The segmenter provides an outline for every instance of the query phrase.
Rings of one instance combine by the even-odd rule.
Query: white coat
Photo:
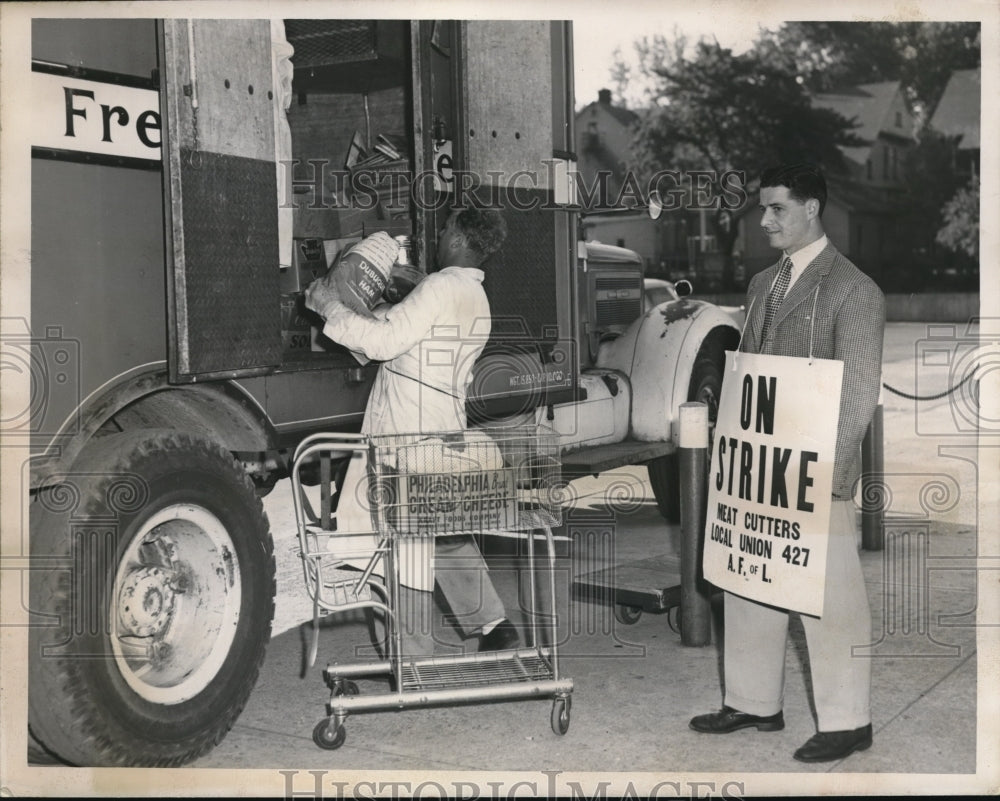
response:
[[[332,303],[326,308],[327,320],[323,332],[327,337],[373,360],[382,361],[366,409],[361,432],[371,434],[432,434],[466,429],[465,399],[473,365],[487,342],[491,328],[490,306],[482,286],[484,275],[480,269],[452,266],[428,276],[401,302],[373,320],[355,313],[339,302]],[[337,508],[337,523],[339,532],[371,531],[373,527],[366,498],[367,492],[366,458],[360,453],[350,464]],[[403,542],[400,557],[400,583],[418,590],[433,590],[433,540],[420,538]],[[378,537],[369,534],[350,537],[350,553],[374,550]]]

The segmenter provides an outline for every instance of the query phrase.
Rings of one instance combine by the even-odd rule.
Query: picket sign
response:
[[[842,361],[728,352],[710,463],[703,569],[705,578],[722,589],[772,606],[822,617],[832,483],[843,369]]]

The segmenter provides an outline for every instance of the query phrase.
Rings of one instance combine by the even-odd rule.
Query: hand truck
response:
[[[314,665],[318,650],[319,622],[323,615],[358,608],[383,614],[388,635],[383,659],[366,663],[328,664],[323,677],[331,692],[325,715],[313,729],[313,742],[330,751],[345,743],[345,721],[350,713],[539,697],[553,697],[550,723],[555,734],[565,734],[569,729],[573,680],[560,675],[556,626],[555,549],[552,529],[561,525],[565,482],[562,478],[557,434],[545,426],[472,429],[438,434],[351,435],[318,433],[303,440],[294,453],[292,473],[294,505],[306,587],[313,602],[313,627],[308,660]],[[527,539],[530,600],[524,648],[473,654],[414,656],[402,653],[400,595],[400,547],[406,540],[458,534],[499,534]],[[372,535],[368,550],[345,548],[343,543],[360,532],[337,531],[336,493],[356,491],[344,485],[345,462],[360,452],[367,456],[368,498]],[[541,627],[536,606],[534,542],[543,540],[547,549],[550,616]],[[390,691],[361,695],[355,677],[388,676]],[[315,511],[303,486],[303,475],[319,467],[319,510]],[[539,635],[548,631],[548,645]]]

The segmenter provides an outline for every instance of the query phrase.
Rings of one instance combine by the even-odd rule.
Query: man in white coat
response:
[[[498,211],[472,208],[452,212],[439,236],[436,261],[442,269],[425,277],[404,300],[371,319],[348,309],[325,282],[315,282],[306,292],[306,305],[325,318],[324,335],[373,360],[382,361],[367,404],[361,433],[378,434],[439,433],[466,429],[465,397],[474,363],[488,340],[491,327],[490,305],[482,286],[482,263],[500,247],[507,233],[504,221]],[[479,651],[512,648],[519,644],[519,636],[487,574],[487,567],[472,536],[458,535],[434,538],[434,571],[421,567],[430,560],[420,553],[419,538],[402,558],[401,577],[402,653],[407,656],[433,654],[432,622],[434,581],[443,594],[464,637],[479,634]],[[349,489],[360,476],[359,460],[354,459],[343,485]],[[341,502],[359,504],[356,498],[341,498]],[[338,522],[343,512],[338,504]]]

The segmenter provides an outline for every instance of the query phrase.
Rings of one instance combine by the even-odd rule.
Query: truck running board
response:
[[[652,442],[626,441],[587,447],[565,453],[562,457],[562,471],[564,477],[570,479],[590,475],[596,475],[615,468],[635,464],[642,464],[658,457],[676,452],[676,446],[671,442]]]

